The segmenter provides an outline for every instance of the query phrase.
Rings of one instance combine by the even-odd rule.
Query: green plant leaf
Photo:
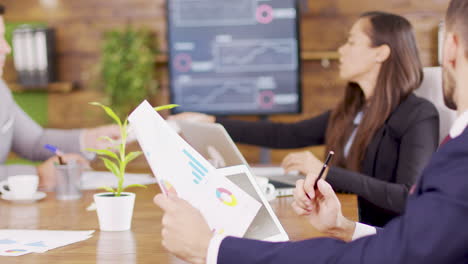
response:
[[[134,152],[130,152],[125,158],[125,165],[126,165],[133,160],[142,154],[142,152],[140,151],[136,151]]]
[[[170,104],[166,105],[155,107],[153,108],[157,111],[166,110],[174,108],[179,106],[181,105],[173,104]]]
[[[126,139],[128,135],[128,119],[127,117],[123,123],[122,128],[123,132],[122,130],[122,137],[126,137],[124,138]]]
[[[108,116],[109,116],[116,121],[119,126],[123,125],[120,119],[115,113],[112,109],[107,106],[104,105],[98,102],[91,102],[90,104],[92,105],[99,106],[104,109]]]
[[[103,160],[105,165],[107,169],[113,173],[116,177],[120,179],[120,171],[118,167],[115,163],[108,159],[103,157],[100,157],[101,160]]]
[[[105,190],[109,192],[111,192],[115,194],[116,192],[113,188],[106,186],[102,186],[104,187],[100,187],[97,189],[101,189]]]
[[[108,136],[102,136],[97,139],[99,140],[106,140],[110,142],[112,144],[117,144],[116,141],[117,140],[114,140]]]
[[[156,36],[152,30],[141,29],[130,26],[123,29],[114,29],[105,33],[104,36],[101,49],[100,72],[100,86],[105,92],[108,97],[109,103],[117,115],[123,119],[133,109],[152,92],[154,94],[156,78],[156,74],[161,74],[159,70],[155,70],[155,56],[157,52],[157,45]]]
[[[127,189],[128,188],[136,187],[147,188],[147,186],[139,184],[133,184],[129,185],[123,188],[123,190]]]
[[[109,150],[101,149],[86,148],[85,150],[91,152],[93,152],[100,155],[104,155],[115,159],[118,160],[119,160],[118,155],[113,152]]]

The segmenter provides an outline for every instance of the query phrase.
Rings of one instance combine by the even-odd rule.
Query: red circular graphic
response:
[[[176,55],[174,58],[174,66],[177,71],[182,72],[187,72],[191,69],[191,65],[192,61],[191,56],[188,54],[183,53]]]
[[[271,109],[272,108],[274,104],[274,100],[275,94],[271,91],[262,91],[259,95],[259,103],[261,108]]]
[[[259,6],[258,7],[256,11],[256,18],[259,23],[265,24],[269,24],[273,19],[273,8],[269,5],[264,4]]]

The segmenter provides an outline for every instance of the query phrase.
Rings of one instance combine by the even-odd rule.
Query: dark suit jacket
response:
[[[337,167],[331,167],[327,180],[336,190],[355,193],[359,196],[360,222],[377,226],[383,226],[395,216],[400,215],[403,211],[409,189],[416,181],[422,170],[437,147],[439,136],[439,121],[437,109],[428,101],[411,94],[398,106],[380,129],[376,132],[367,149],[360,173]],[[297,148],[324,144],[330,112],[327,112],[317,117],[299,122],[286,124],[267,122],[251,122],[223,119],[217,119],[227,130],[236,142],[251,144],[275,148]]]
[[[273,243],[229,237],[222,241],[218,257],[218,263],[222,264],[239,263],[247,264],[260,263],[292,263],[297,264],[306,263],[351,264],[355,263],[370,264],[390,264],[401,263],[416,264],[420,263],[429,264],[451,264],[468,263],[468,229],[466,225],[468,218],[468,128],[462,135],[450,141],[444,145],[436,152],[423,172],[415,193],[409,196],[405,213],[390,222],[375,235],[362,238],[352,242],[348,243],[328,238],[314,239],[296,242],[289,242]]]

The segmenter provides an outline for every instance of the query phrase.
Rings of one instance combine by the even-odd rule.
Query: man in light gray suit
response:
[[[54,162],[58,162],[58,158],[44,148],[44,144],[50,144],[56,146],[64,153],[63,158],[65,162],[73,160],[86,164],[89,162],[81,155],[73,153],[83,153],[84,148],[103,148],[107,147],[107,141],[97,140],[102,136],[108,136],[114,139],[120,139],[120,134],[118,126],[111,125],[90,129],[63,130],[51,129],[44,129],[30,118],[15,102],[9,89],[6,85],[4,81],[0,79],[0,181],[9,176],[20,174],[37,174],[40,179],[40,184],[42,187],[49,188],[53,187],[55,183],[54,168]],[[0,76],[2,76],[4,64],[7,55],[12,51],[5,39],[5,27],[3,17],[5,10],[4,6],[0,5]],[[18,165],[4,165],[6,159],[11,150],[20,156],[35,161],[46,161],[36,167],[34,166]]]

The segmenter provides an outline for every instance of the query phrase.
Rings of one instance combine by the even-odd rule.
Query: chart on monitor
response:
[[[298,23],[298,11],[295,0],[172,0],[167,3],[169,58],[171,101],[180,105],[175,111],[194,111],[215,114],[254,114],[297,113],[301,111]]]

